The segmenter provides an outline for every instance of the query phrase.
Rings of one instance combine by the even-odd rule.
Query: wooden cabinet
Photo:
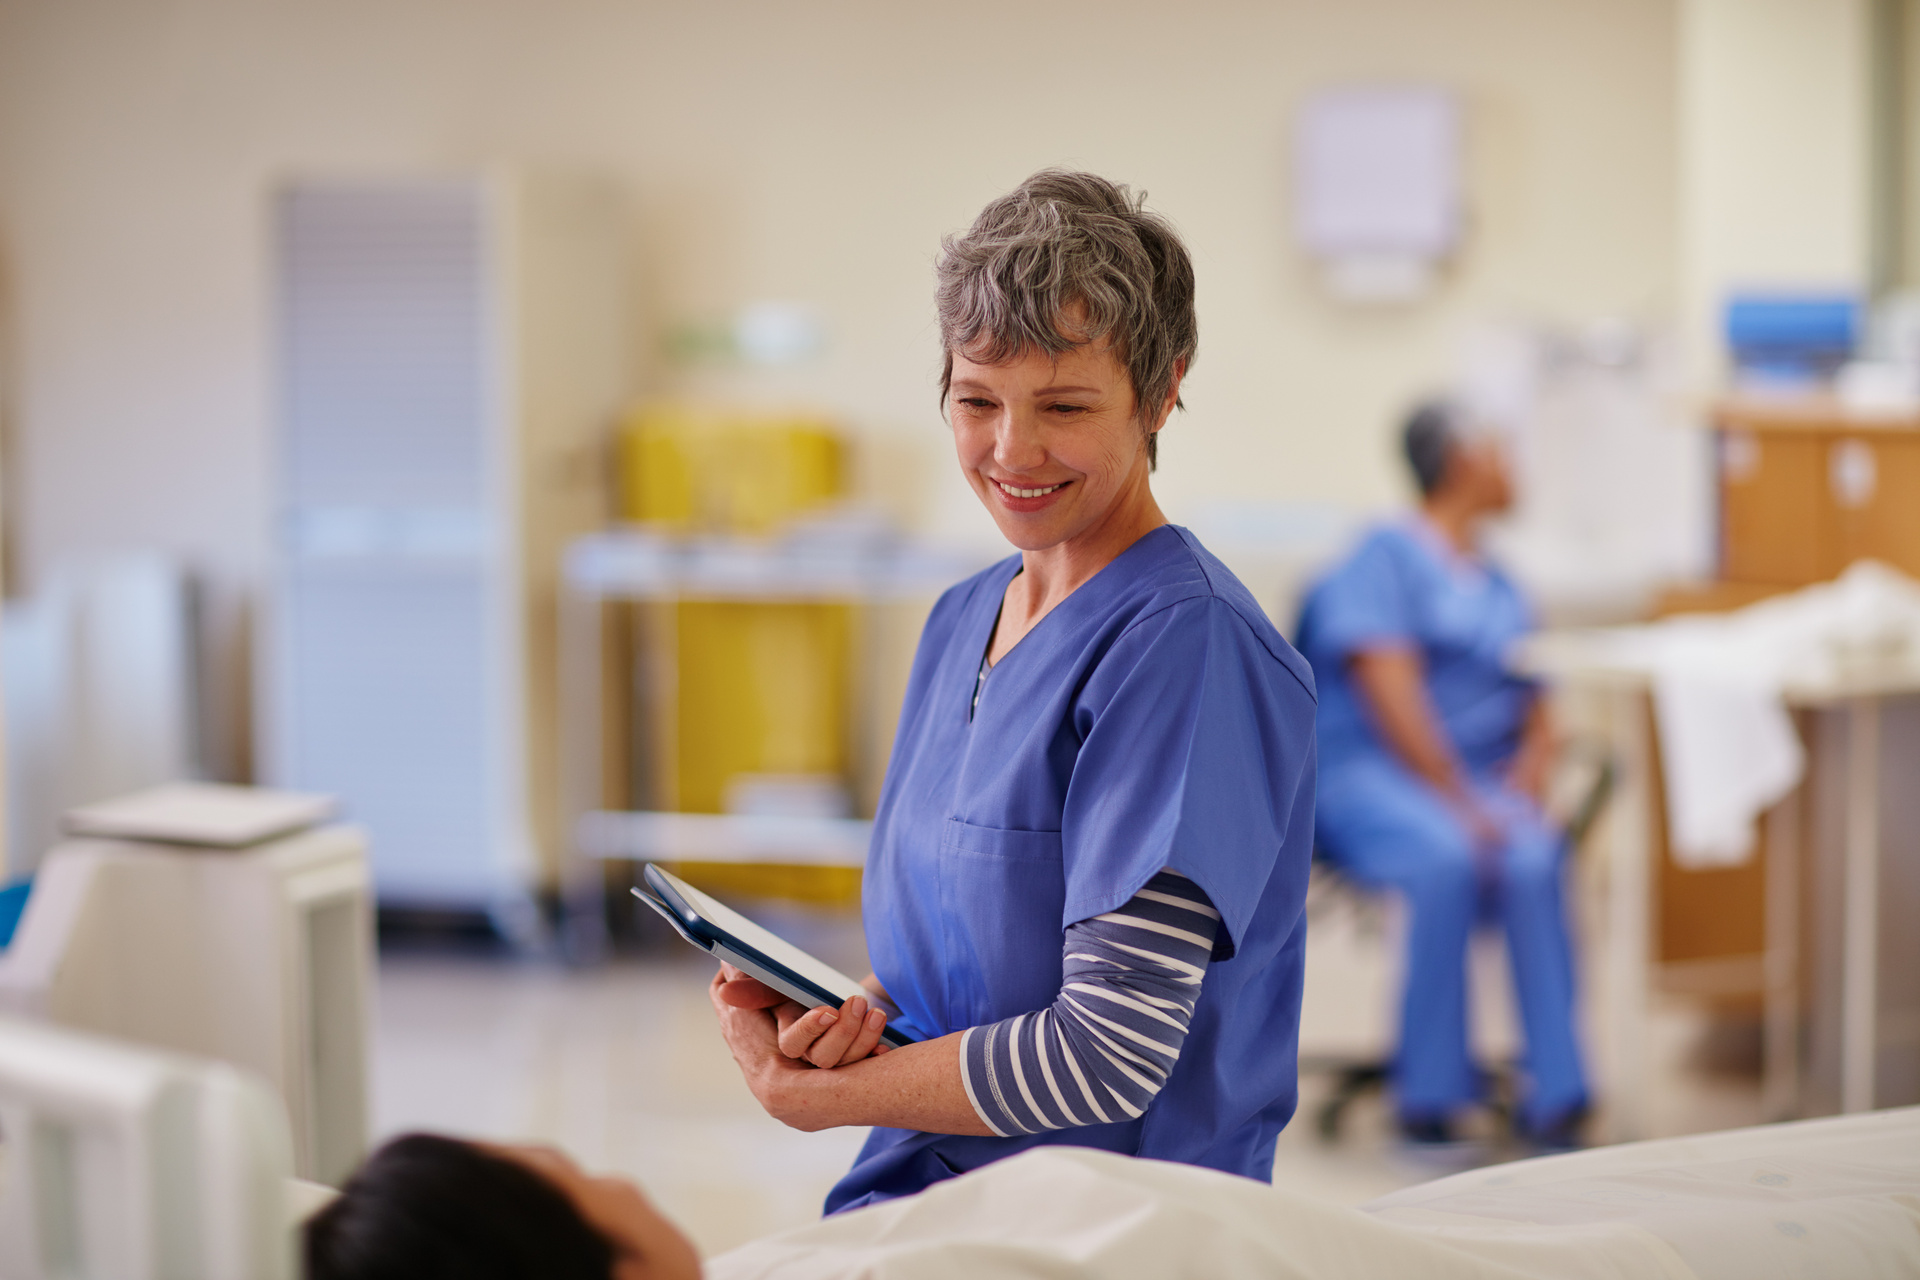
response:
[[[1875,558],[1920,577],[1920,420],[1854,418],[1824,401],[1790,406],[1727,405],[1718,410],[1721,578],[1734,582],[1798,586],[1831,579],[1859,558]]]

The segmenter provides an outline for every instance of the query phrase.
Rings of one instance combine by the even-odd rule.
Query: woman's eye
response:
[[[1087,406],[1072,404],[1054,404],[1049,406],[1049,411],[1069,416],[1085,412]]]
[[[984,411],[992,408],[992,402],[979,398],[961,398],[960,405],[975,411]]]

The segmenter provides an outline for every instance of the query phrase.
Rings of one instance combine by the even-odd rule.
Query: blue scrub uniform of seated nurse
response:
[[[1506,933],[1526,1043],[1523,1127],[1544,1145],[1567,1145],[1587,1105],[1587,1090],[1573,1028],[1574,976],[1562,897],[1563,840],[1547,823],[1538,804],[1551,746],[1538,691],[1506,667],[1511,647],[1532,625],[1530,609],[1511,581],[1474,549],[1479,524],[1512,502],[1506,459],[1496,436],[1473,432],[1455,407],[1438,401],[1418,408],[1407,421],[1403,443],[1424,498],[1419,514],[1373,530],[1353,553],[1309,589],[1295,637],[1318,677],[1320,763],[1316,834],[1323,853],[1362,882],[1390,886],[1404,895],[1412,913],[1395,1084],[1402,1127],[1416,1141],[1446,1141],[1457,1114],[1480,1097],[1481,1082],[1469,1055],[1466,964],[1468,937],[1482,913],[1496,914]]]
[[[1294,1110],[1314,761],[1312,675],[1239,582],[1187,532],[1165,522],[1148,485],[1161,429],[1196,350],[1191,261],[1174,232],[1125,188],[1088,174],[1044,170],[984,210],[969,231],[944,243],[936,293],[947,363],[942,386],[961,473],[1019,553],[945,593],[921,637],[875,822],[863,900],[874,999],[810,1013],[724,967],[712,989],[723,1032],[749,1085],[771,1114],[797,1127],[873,1126],[859,1160],[828,1198],[830,1212],[901,1196],[1039,1144],[1064,1142],[1271,1178],[1274,1139]],[[921,1042],[891,1051],[876,1041],[888,1005]]]

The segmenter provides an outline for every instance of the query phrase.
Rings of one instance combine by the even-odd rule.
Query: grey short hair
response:
[[[1408,415],[1402,428],[1402,445],[1405,457],[1422,496],[1430,496],[1440,484],[1460,440],[1459,411],[1452,402],[1442,399],[1432,399],[1418,404]]]
[[[964,235],[944,237],[937,265],[936,299],[944,356],[939,397],[944,408],[950,388],[955,350],[986,364],[1005,363],[1033,350],[1056,355],[1105,337],[1128,372],[1143,425],[1194,360],[1197,346],[1193,269],[1188,251],[1168,221],[1144,209],[1145,194],[1092,174],[1051,168],[1035,173],[1011,192],[989,203]],[[1149,467],[1157,465],[1157,436],[1147,436]]]

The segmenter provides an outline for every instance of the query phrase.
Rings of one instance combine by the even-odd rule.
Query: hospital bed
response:
[[[1356,1209],[1314,1201],[1218,1172],[1073,1148],[1039,1148],[921,1193],[758,1241],[710,1261],[706,1280],[1062,1280],[1357,1280],[1364,1277],[1421,1277],[1425,1280],[1766,1280],[1791,1277],[1902,1277],[1920,1275],[1920,1107],[1597,1149],[1484,1168],[1404,1190]]]
[[[1410,1188],[1352,1210],[1217,1172],[1081,1149],[1043,1147],[903,1199],[835,1217],[750,1244],[708,1262],[707,1280],[1067,1280],[1358,1280],[1363,1277],[1763,1280],[1776,1276],[1920,1276],[1920,1107],[1616,1147],[1495,1166]],[[229,1067],[0,1016],[0,1277],[23,1280],[291,1280],[295,1224],[328,1193],[293,1181],[285,1121],[270,1088]]]
[[[296,1271],[289,1222],[291,1149],[284,1110],[266,1083],[224,1064],[158,1052],[34,1021],[0,1016],[0,1275],[9,1280],[291,1280]]]

